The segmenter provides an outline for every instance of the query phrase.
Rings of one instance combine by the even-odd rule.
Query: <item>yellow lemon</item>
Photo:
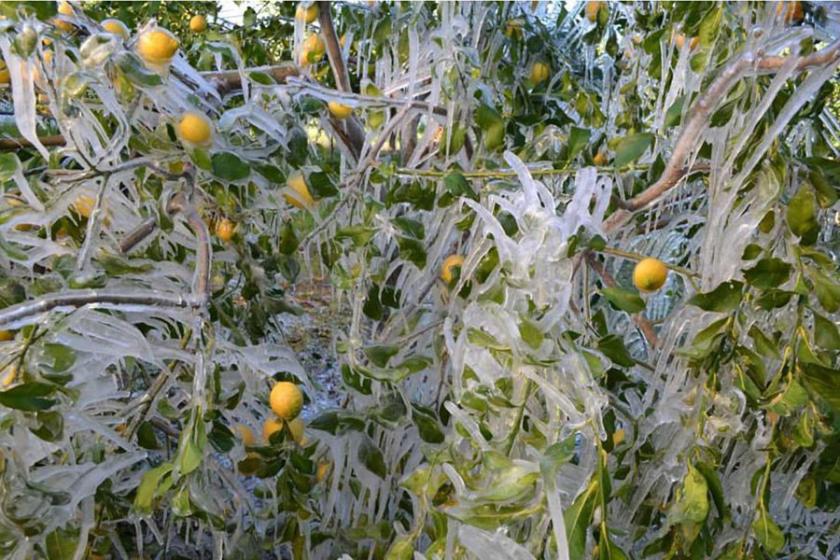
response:
[[[302,173],[296,173],[288,178],[287,183],[288,187],[295,194],[288,193],[284,194],[284,198],[289,204],[302,209],[312,206],[315,202],[310,193]]]
[[[43,53],[43,57],[44,63],[48,66],[52,64],[53,59],[54,55],[53,51],[49,50],[45,50]]]
[[[294,441],[300,445],[305,445],[305,438],[304,434],[305,428],[305,424],[301,418],[298,417],[288,423],[288,427]]]
[[[311,33],[302,43],[299,62],[301,66],[306,66],[311,63],[319,61],[323,56],[325,52],[325,45],[319,34],[315,33]]]
[[[4,369],[4,374],[0,383],[4,387],[8,387],[14,383],[17,377],[17,367],[13,364]]]
[[[511,19],[506,22],[504,34],[510,38],[522,38],[523,19]]]
[[[586,2],[585,9],[585,15],[587,19],[591,22],[595,22],[597,18],[599,12],[604,2],[597,0],[590,0]]]
[[[675,37],[675,43],[678,49],[681,50],[685,44],[686,36],[682,34],[677,34]],[[699,43],[699,37],[692,37],[689,42],[689,50],[694,50]]]
[[[269,443],[271,435],[283,429],[283,419],[273,418],[267,418],[263,424],[262,435],[265,442]]]
[[[244,446],[249,447],[254,445],[256,441],[255,437],[252,430],[247,425],[241,424],[237,424],[235,429],[239,436]]]
[[[144,32],[137,41],[136,49],[139,56],[148,63],[159,65],[169,63],[177,51],[179,46],[179,41],[172,33],[162,27]]]
[[[633,272],[633,282],[637,289],[641,291],[650,292],[660,289],[664,284],[667,278],[668,269],[663,262],[657,259],[648,257],[637,263]]]
[[[189,27],[191,31],[196,33],[200,33],[204,32],[207,28],[207,23],[206,19],[204,15],[196,15],[191,18],[189,23]]]
[[[212,130],[210,121],[205,115],[192,111],[188,111],[182,115],[177,125],[177,130],[180,138],[185,141],[192,144],[205,146],[211,143],[212,135]]]
[[[224,219],[218,221],[214,229],[216,235],[221,241],[225,242],[229,242],[232,238],[234,234],[235,229],[235,225],[232,221],[227,218],[222,218]]]
[[[598,151],[593,158],[593,163],[597,166],[603,166],[607,164],[608,159],[605,153]]]
[[[316,3],[312,3],[306,8],[301,2],[297,7],[295,16],[297,20],[300,20],[307,24],[315,21],[318,17],[319,13],[319,9]]]
[[[83,194],[78,197],[72,205],[72,208],[81,216],[85,218],[90,218],[91,215],[95,206],[95,198],[87,194]]]
[[[316,470],[316,481],[321,482],[326,479],[330,472],[331,468],[331,462],[324,460],[318,462]]]
[[[624,441],[625,437],[625,431],[622,427],[621,429],[616,430],[613,434],[612,438],[614,446],[618,446]]]
[[[0,84],[10,84],[10,72],[7,67],[4,61],[0,60]]]
[[[329,112],[337,119],[346,119],[351,115],[353,110],[350,106],[339,103],[338,102],[330,101],[328,105]]]
[[[462,267],[464,261],[464,257],[458,254],[454,254],[447,257],[444,261],[442,265],[440,277],[446,284],[450,284],[454,278],[454,271],[455,267]]]
[[[532,65],[530,73],[530,77],[531,81],[537,84],[541,83],[547,79],[549,75],[550,69],[548,65],[542,62],[537,62]]]
[[[15,333],[9,330],[0,330],[0,341],[8,341],[13,340],[15,337]]]
[[[278,417],[287,421],[291,421],[299,415],[303,406],[303,394],[298,386],[294,383],[286,381],[282,381],[275,384],[271,391],[269,399],[271,408]]]
[[[123,39],[128,39],[130,33],[128,28],[121,20],[112,18],[101,21],[101,25],[106,31]]]

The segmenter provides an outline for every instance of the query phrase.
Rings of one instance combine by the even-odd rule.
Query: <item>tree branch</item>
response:
[[[321,29],[321,35],[324,40],[328,57],[338,90],[348,93],[352,92],[349,76],[342,54],[341,49],[331,16],[330,2],[325,0],[319,0],[317,4],[319,8],[319,21]],[[344,121],[350,141],[349,146],[354,155],[358,157],[364,144],[365,138],[364,129],[356,116],[352,115]],[[331,116],[334,128],[340,128],[343,122]]]
[[[56,309],[68,307],[77,308],[93,304],[108,306],[113,305],[124,305],[181,308],[196,308],[202,305],[194,296],[172,295],[166,295],[153,290],[136,290],[131,293],[94,290],[73,290],[59,293],[45,295],[40,298],[8,307],[0,311],[0,328],[8,328],[18,321]]]
[[[658,338],[652,325],[641,313],[632,315],[632,319],[637,326],[642,332],[648,343],[653,348],[658,347]],[[586,260],[590,267],[601,277],[603,282],[609,287],[616,287],[616,281],[601,263],[596,259],[592,253],[586,252]]]
[[[607,234],[619,228],[632,218],[633,213],[651,204],[676,185],[684,177],[688,159],[702,137],[701,133],[706,126],[712,112],[738,80],[752,67],[758,70],[771,71],[780,69],[790,57],[768,56],[758,58],[748,50],[726,66],[696,102],[689,114],[686,122],[681,131],[671,156],[660,178],[644,191],[626,202],[626,208],[615,212],[603,223]],[[836,61],[840,56],[840,39],[820,51],[801,58],[796,66],[796,70],[803,71],[812,67]]]

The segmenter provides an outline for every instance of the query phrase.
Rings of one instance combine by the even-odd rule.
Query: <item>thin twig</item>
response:
[[[138,244],[154,231],[157,226],[157,218],[151,217],[145,220],[136,228],[127,234],[119,244],[119,249],[121,253],[125,254],[129,252]]]
[[[348,70],[344,61],[339,42],[332,20],[329,1],[319,0],[317,4],[319,8],[319,20],[321,31],[321,35],[325,43],[326,50],[338,90],[342,92],[352,92]],[[360,154],[365,141],[365,132],[356,115],[352,115],[345,120],[347,133],[350,141],[349,146],[356,158]],[[337,119],[331,116],[334,128],[341,128],[342,122]]]

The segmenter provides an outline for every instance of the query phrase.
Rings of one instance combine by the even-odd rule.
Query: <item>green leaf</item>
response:
[[[477,199],[477,195],[476,194],[463,174],[459,171],[452,171],[445,176],[443,180],[448,193],[455,197],[467,196],[468,198]]]
[[[159,444],[156,437],[154,429],[151,423],[145,420],[139,427],[137,431],[137,436],[138,444],[145,449],[156,450],[160,448]]]
[[[746,279],[749,284],[757,288],[762,289],[776,288],[783,284],[788,280],[791,270],[791,265],[777,258],[766,258],[758,261],[754,267],[744,270],[744,274]]]
[[[356,390],[363,395],[370,395],[372,392],[372,384],[370,379],[366,376],[362,375],[360,368],[354,368],[346,364],[342,364],[341,368],[342,378],[345,385]]]
[[[544,335],[537,325],[526,319],[519,324],[519,333],[521,337],[526,343],[527,345],[536,350],[540,348],[544,339]]]
[[[211,431],[208,435],[208,440],[215,449],[222,453],[226,453],[234,447],[236,439],[232,431],[225,425],[216,419],[212,425]]]
[[[327,173],[321,171],[320,171],[309,174],[307,183],[313,193],[317,199],[332,197],[338,195],[339,192]]]
[[[250,173],[250,165],[241,159],[236,154],[229,152],[222,152],[212,155],[212,171],[215,176],[225,181],[232,182],[240,181],[249,177]]]
[[[42,347],[39,357],[39,365],[47,372],[51,374],[56,374],[64,372],[71,368],[76,363],[76,354],[73,348],[62,344],[54,343],[45,343]]]
[[[0,183],[4,183],[13,177],[17,170],[20,169],[21,165],[20,161],[17,155],[13,153],[4,153],[0,155]]]
[[[620,168],[636,161],[651,145],[654,139],[654,135],[649,133],[639,133],[622,138],[618,143],[616,147],[616,153],[614,161],[614,167]]]
[[[412,419],[417,428],[421,439],[425,442],[433,444],[442,444],[445,440],[445,435],[441,428],[437,417],[432,409],[413,403],[412,406],[413,410]]]
[[[802,239],[803,243],[810,244],[815,241],[820,228],[817,218],[817,201],[813,188],[805,182],[789,202],[787,208],[787,222],[791,232]]]
[[[75,552],[78,545],[79,537],[78,530],[73,530],[57,529],[46,536],[45,543],[48,560],[72,560],[75,556]]]
[[[570,161],[574,159],[586,146],[590,140],[591,130],[577,127],[572,127],[569,135],[567,160]]]
[[[741,282],[732,280],[722,283],[710,292],[702,293],[698,293],[689,299],[688,303],[696,306],[706,311],[725,312],[730,311],[738,307],[741,301],[743,286]]]
[[[836,312],[840,307],[840,285],[831,278],[816,268],[812,267],[806,267],[809,277],[813,283],[814,287],[814,291],[818,300],[824,309],[832,313]]]
[[[26,298],[26,292],[22,284],[10,278],[0,278],[0,309],[23,302]]]
[[[553,444],[547,448],[540,459],[540,470],[547,483],[553,485],[557,470],[564,464],[570,461],[575,456],[576,442],[576,436],[572,434],[564,440]]]
[[[801,408],[809,402],[808,394],[804,387],[795,380],[791,380],[783,392],[778,395],[767,405],[767,409],[777,413],[781,416],[789,416]]]
[[[417,239],[403,236],[397,236],[397,242],[401,258],[403,258],[413,263],[417,268],[422,269],[426,266],[427,259],[427,255],[425,247],[423,243]]]
[[[358,459],[367,469],[384,480],[387,475],[387,470],[382,452],[371,440],[368,436],[364,435],[358,449]]]
[[[835,412],[840,412],[840,371],[822,366],[818,364],[812,363],[799,362],[803,375],[801,380],[807,388],[833,408]]]
[[[817,345],[828,350],[840,350],[840,333],[835,323],[819,314],[814,311],[814,340]]]
[[[758,512],[757,516],[752,525],[752,529],[755,536],[758,541],[768,554],[775,555],[781,552],[785,544],[785,538],[783,533],[764,508],[760,508]]]
[[[646,305],[644,301],[641,297],[638,292],[620,287],[604,287],[601,292],[614,308],[625,311],[629,313],[638,313],[644,310]]]
[[[178,471],[182,476],[190,473],[199,467],[204,457],[204,452],[207,441],[203,416],[198,408],[193,408],[191,415],[191,420],[188,428],[182,432],[179,447],[177,459]]]
[[[750,328],[748,332],[749,336],[752,338],[755,345],[755,350],[763,356],[778,359],[782,357],[777,347],[777,344],[769,338],[754,324]]]
[[[130,82],[143,87],[154,87],[163,84],[162,78],[158,74],[147,69],[143,63],[137,55],[129,51],[123,50],[116,55],[115,59],[117,66],[122,73],[127,77]]]
[[[572,504],[564,513],[564,522],[568,541],[569,557],[575,559],[581,559],[586,557],[586,538],[587,530],[591,522],[598,495],[599,486],[597,480],[593,479],[584,492],[579,495]]]
[[[364,353],[373,364],[379,367],[386,367],[390,359],[399,352],[399,347],[391,345],[376,345],[374,346],[370,346],[364,349]]]
[[[631,356],[624,343],[622,338],[614,334],[610,334],[600,339],[597,344],[598,349],[606,356],[618,365],[625,367],[630,367],[635,365],[635,361]]]
[[[677,492],[674,514],[679,522],[703,523],[708,515],[709,507],[708,485],[705,478],[700,471],[692,465],[688,465],[688,470],[681,487]]]
[[[698,471],[702,474],[706,481],[709,490],[720,518],[724,518],[729,516],[729,509],[725,501],[724,490],[716,469],[710,464],[700,462],[695,465]]]
[[[38,424],[37,428],[30,428],[31,431],[42,440],[50,442],[55,442],[61,439],[63,433],[64,419],[63,415],[58,411],[40,411],[36,413]]]
[[[0,392],[0,405],[10,408],[26,411],[33,411],[46,410],[55,404],[56,400],[44,398],[48,395],[54,394],[55,386],[43,383],[35,382],[32,382],[19,385],[5,391]]]
[[[143,475],[134,500],[134,508],[141,514],[150,514],[152,510],[152,502],[155,497],[164,493],[158,491],[163,487],[162,482],[164,478],[172,473],[174,466],[172,463],[162,463],[161,465],[149,470]]]
[[[381,320],[384,315],[384,309],[380,300],[380,294],[378,286],[374,284],[369,289],[367,298],[363,306],[363,313],[368,317],[375,320]]]
[[[673,126],[679,123],[681,117],[686,95],[682,95],[677,98],[671,106],[667,110],[664,124],[667,128]]]

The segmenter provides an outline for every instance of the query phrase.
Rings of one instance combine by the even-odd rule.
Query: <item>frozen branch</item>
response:
[[[211,259],[211,240],[207,226],[193,206],[188,203],[183,193],[178,193],[172,197],[166,209],[170,214],[179,212],[185,216],[187,222],[196,234],[197,248],[194,295],[196,301],[202,306],[209,301],[209,294]]]
[[[678,183],[684,177],[687,162],[702,137],[702,131],[707,125],[712,112],[725,97],[738,80],[742,78],[751,68],[767,71],[779,70],[790,58],[775,56],[757,57],[754,53],[747,51],[726,66],[698,99],[690,112],[678,138],[672,154],[660,178],[644,191],[626,202],[626,209],[617,210],[604,223],[606,233],[614,232],[632,218],[633,213],[650,205]],[[810,55],[802,57],[795,67],[802,72],[812,67],[835,62],[840,56],[840,41],[836,41],[828,47]]]
[[[196,308],[202,304],[194,296],[173,295],[163,294],[153,290],[135,290],[131,293],[95,290],[75,290],[53,294],[49,294],[40,298],[8,307],[0,311],[0,328],[10,328],[16,323],[30,317],[61,308],[78,308],[88,305],[112,306],[117,305],[180,308]]]
[[[320,0],[317,2],[319,9],[319,19],[321,34],[326,46],[327,55],[329,60],[338,90],[345,92],[352,92],[349,76],[343,57],[337,35],[332,21],[329,1]],[[365,133],[356,115],[352,115],[345,121],[348,136],[350,141],[349,146],[354,155],[358,157],[364,144],[365,138]],[[341,121],[332,117],[334,128],[341,128]]]

